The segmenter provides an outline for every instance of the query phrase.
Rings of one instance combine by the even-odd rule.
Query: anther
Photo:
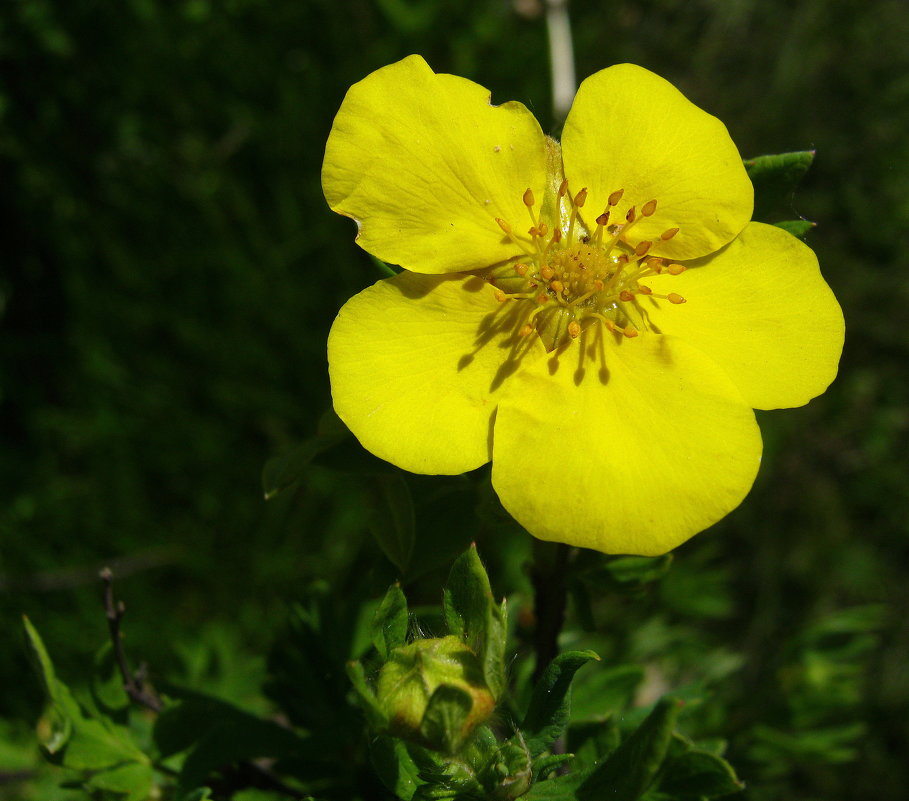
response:
[[[592,283],[597,292],[602,291],[605,287],[604,281],[597,279]]]
[[[666,241],[672,238],[679,232],[679,227],[668,229],[661,234],[660,237],[662,240]]]
[[[569,335],[572,339],[576,339],[580,335],[581,331],[581,326],[576,320],[572,320],[567,327],[567,331]]]
[[[628,290],[624,290],[620,292],[619,299],[624,302],[628,302],[634,299],[634,294]]]
[[[533,192],[531,188],[527,188],[523,195],[523,200],[524,204],[528,207],[533,207],[535,200]]]
[[[639,285],[638,290],[641,294],[648,295],[652,294],[652,289],[645,285]]]
[[[527,274],[528,270],[528,265],[521,263],[517,263],[514,268],[516,273],[523,278]]]
[[[550,284],[550,288],[557,293],[564,291],[564,285],[561,281],[557,280],[553,280]]]
[[[560,185],[558,192],[558,197],[561,198],[567,194],[568,190],[568,180],[564,178]]]
[[[633,205],[626,214],[626,221],[629,223],[634,222],[636,218],[636,211]]]
[[[634,251],[636,257],[640,257],[646,254],[652,245],[651,241],[644,240],[639,242]]]
[[[585,203],[587,198],[588,192],[587,188],[585,187],[575,196],[574,201],[575,206],[579,208],[583,207]]]
[[[538,235],[542,238],[544,238],[548,232],[548,226],[544,223],[541,222],[538,227]]]
[[[657,274],[661,273],[663,269],[663,261],[659,258],[654,257],[647,260],[646,264],[647,268]]]
[[[649,217],[655,212],[657,205],[656,199],[653,199],[644,204],[641,210],[641,214],[645,217]]]
[[[495,219],[497,223],[504,233],[511,234],[512,230],[510,225],[506,221],[502,219],[497,217]]]
[[[553,278],[555,274],[555,270],[551,267],[549,265],[545,265],[540,271],[540,276],[545,280],[549,280]]]
[[[678,275],[682,273],[686,270],[686,267],[683,265],[675,263],[670,263],[666,268],[669,273],[673,275]]]
[[[556,243],[560,242],[562,238],[562,232],[560,228],[556,228],[553,233],[552,241]]]
[[[666,298],[672,303],[677,305],[685,303],[686,299],[676,293],[669,293]]]
[[[610,214],[608,209],[596,218],[596,223],[600,226],[606,226],[608,223]]]
[[[608,198],[608,205],[613,207],[617,205],[621,199],[624,193],[624,189],[620,189],[611,193]]]
[[[638,336],[639,332],[633,327],[629,323],[622,331],[623,335],[627,338],[633,338]]]
[[[542,305],[549,301],[549,296],[545,293],[541,293],[535,298],[537,304]]]
[[[533,327],[529,324],[525,324],[518,332],[518,335],[522,337],[526,337],[530,335],[533,331]]]
[[[500,289],[496,289],[494,293],[495,299],[501,303],[505,303],[508,299],[506,293]]]

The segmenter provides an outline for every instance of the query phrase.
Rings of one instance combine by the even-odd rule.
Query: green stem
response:
[[[535,665],[533,678],[534,682],[539,680],[547,666],[559,654],[558,638],[565,619],[566,598],[567,592],[565,576],[570,551],[570,547],[564,544],[534,540],[534,559],[531,577],[534,593],[534,606],[535,624],[534,635]]]

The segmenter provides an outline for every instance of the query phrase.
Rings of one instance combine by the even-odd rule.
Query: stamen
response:
[[[633,326],[629,324],[622,330],[623,335],[627,338],[633,338],[638,336],[639,332]]]
[[[687,268],[683,265],[675,263],[670,263],[666,268],[669,273],[673,275],[678,275],[684,272]]]
[[[653,199],[644,204],[641,210],[642,216],[647,217],[652,216],[656,209],[657,205],[656,199]]]
[[[535,200],[533,192],[531,188],[527,188],[524,193],[522,198],[524,203],[527,207],[533,207]]]
[[[512,230],[510,225],[506,221],[501,218],[495,218],[497,223],[504,233],[508,234],[512,234]]]
[[[633,300],[634,296],[632,292],[628,290],[623,290],[619,295],[619,299],[624,302],[629,302]]]
[[[636,218],[636,213],[635,206],[631,206],[626,215],[626,221],[629,223],[633,223]]]
[[[662,240],[667,241],[672,238],[681,230],[677,227],[668,229],[661,234],[660,237]]]
[[[620,189],[611,193],[608,198],[608,205],[613,207],[617,205],[621,199],[624,193],[624,189]]]
[[[669,293],[666,298],[672,303],[677,305],[685,303],[686,299],[676,293]]]
[[[574,202],[575,206],[579,208],[583,207],[586,201],[588,195],[588,191],[585,186],[575,197]]]
[[[567,326],[567,330],[569,335],[572,339],[576,339],[580,335],[581,331],[581,326],[576,320],[572,320]]]

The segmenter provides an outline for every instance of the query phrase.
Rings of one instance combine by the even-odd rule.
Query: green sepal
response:
[[[438,687],[429,698],[420,725],[420,733],[425,740],[436,745],[443,753],[453,754],[460,750],[463,740],[463,730],[473,707],[473,700],[467,692],[455,686],[442,684]]]
[[[443,594],[443,613],[449,631],[460,638],[477,654],[483,667],[484,680],[496,699],[500,697],[506,682],[505,655],[507,628],[507,610],[504,600],[500,606],[495,603],[487,574],[477,553],[474,544],[454,562]]]
[[[611,755],[594,770],[578,789],[578,798],[582,801],[596,801],[607,797],[612,801],[635,801],[644,793],[654,780],[667,754],[680,704],[674,698],[662,698],[645,720]]]
[[[790,220],[773,223],[774,225],[786,231],[796,237],[801,239],[816,227],[816,223],[806,220]]]
[[[367,681],[363,665],[357,661],[347,662],[346,670],[360,706],[370,726],[375,729],[383,729],[387,724],[387,719],[373,691]]]
[[[745,160],[744,165],[754,187],[755,197],[753,217],[757,220],[766,220],[774,214],[775,210],[787,204],[794,191],[812,164],[815,156],[815,151],[799,151],[779,154],[761,156]]]
[[[368,254],[374,265],[381,275],[386,278],[397,276],[403,269],[395,265],[391,265],[379,259],[372,254]]]
[[[570,718],[570,697],[571,683],[578,669],[591,661],[599,661],[599,657],[594,651],[568,651],[557,656],[547,667],[532,693],[528,708],[520,728],[531,756],[536,757],[551,746],[564,730]]]
[[[411,561],[415,540],[415,516],[412,496],[406,480],[400,472],[376,474],[366,494],[367,502],[367,526],[384,554],[402,575],[406,574]]]
[[[398,584],[393,584],[387,591],[373,618],[371,626],[372,640],[379,654],[384,661],[392,650],[405,644],[409,625],[409,618],[407,602],[403,592]]]

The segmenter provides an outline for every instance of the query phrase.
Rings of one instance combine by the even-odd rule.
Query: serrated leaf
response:
[[[772,216],[774,210],[784,205],[791,197],[794,191],[814,160],[815,151],[799,151],[781,154],[767,155],[745,160],[744,165],[754,186],[755,194],[754,220],[765,220]]]
[[[370,742],[370,756],[374,769],[386,788],[402,801],[410,801],[419,786],[424,783],[420,776],[420,770],[403,741],[385,736],[378,736]]]
[[[437,744],[444,753],[453,754],[459,749],[463,741],[464,725],[473,707],[473,700],[467,692],[457,687],[445,684],[438,686],[429,699],[420,726],[421,735],[429,742]]]
[[[816,227],[816,223],[806,220],[790,220],[788,221],[782,221],[774,223],[774,225],[788,232],[798,238],[802,238],[809,232]]]
[[[405,645],[409,622],[407,602],[403,592],[397,583],[390,587],[378,608],[372,622],[372,641],[383,660],[387,658],[389,653],[395,648]]]
[[[385,555],[402,574],[406,574],[412,556],[415,539],[415,523],[413,501],[408,485],[400,473],[387,473],[376,476],[367,495],[369,505],[368,510],[367,525]]]
[[[680,703],[671,697],[660,700],[642,724],[602,763],[595,769],[578,790],[578,798],[582,801],[598,801],[603,798],[608,798],[612,801],[636,801],[647,789],[656,775],[667,753]]]
[[[561,734],[568,722],[570,715],[570,697],[571,683],[578,669],[592,660],[600,661],[598,655],[592,651],[569,651],[559,655],[547,667],[532,693],[529,705],[520,728],[531,756],[535,757],[550,747]]]
[[[451,570],[446,587],[443,592],[443,613],[450,632],[464,641],[479,656],[484,672],[484,680],[496,699],[500,696],[505,684],[505,656],[507,613],[505,602],[500,607],[494,601],[488,576],[473,544],[469,549],[456,560]]]
[[[710,799],[740,791],[745,785],[739,780],[730,764],[718,756],[701,749],[694,748],[679,756],[666,762],[659,783],[659,789],[675,798],[697,800],[705,798]]]

